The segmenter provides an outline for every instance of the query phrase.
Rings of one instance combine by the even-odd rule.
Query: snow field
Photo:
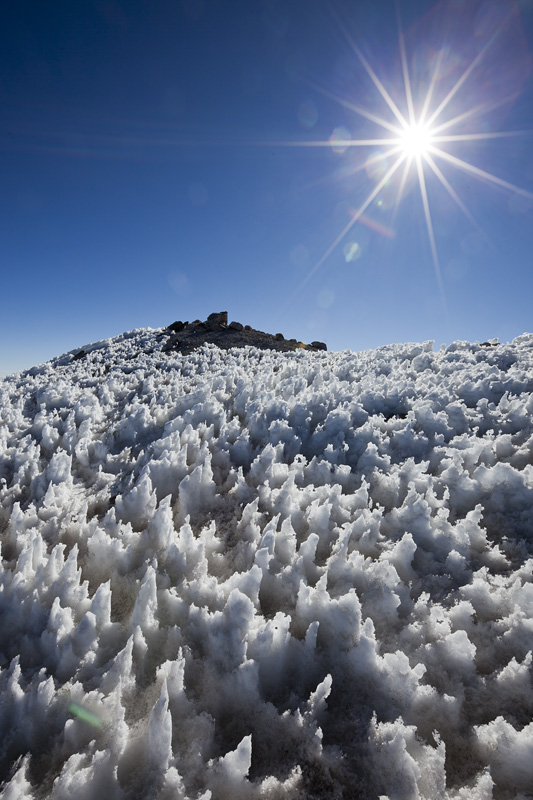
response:
[[[0,381],[0,523],[2,554],[0,581],[0,776],[5,800],[139,798],[209,800],[270,798],[388,798],[392,800],[523,800],[533,797],[533,557],[533,334],[490,349],[460,341],[435,353],[431,343],[396,345],[361,353],[278,353],[247,348],[222,351],[209,344],[190,355],[163,354],[161,333],[148,328],[85,347],[82,359],[74,353]]]

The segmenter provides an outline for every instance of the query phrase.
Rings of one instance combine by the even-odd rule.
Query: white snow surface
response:
[[[433,343],[393,345],[366,352],[277,352],[246,348],[223,351],[209,344],[187,356],[162,353],[163,332],[143,328],[84,348],[85,357],[72,353],[0,381],[0,670],[0,778],[4,800],[180,799],[339,798],[406,800],[483,800],[533,797],[533,335],[525,334],[509,344],[487,347],[459,341],[434,353]]]

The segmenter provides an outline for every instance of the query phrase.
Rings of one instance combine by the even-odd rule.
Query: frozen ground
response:
[[[307,798],[502,800],[533,797],[533,429],[533,334],[493,348],[460,342],[434,353],[431,345],[395,345],[361,353],[278,353],[247,348],[222,352],[210,344],[187,356],[163,353],[160,331],[140,330],[84,348],[85,357],[69,355],[0,381],[0,526],[2,550],[0,604],[0,774],[4,800],[48,798],[55,800]]]

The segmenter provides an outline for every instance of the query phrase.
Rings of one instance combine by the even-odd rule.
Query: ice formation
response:
[[[394,345],[367,352],[278,352],[245,348],[222,351],[210,344],[188,355],[164,352],[161,331],[146,328],[85,347],[83,359],[72,353],[0,381],[0,523],[2,554],[0,578],[0,776],[4,800],[270,799],[504,800],[533,798],[533,429],[533,335],[522,335],[510,344],[487,347],[459,341],[434,353],[432,343]]]

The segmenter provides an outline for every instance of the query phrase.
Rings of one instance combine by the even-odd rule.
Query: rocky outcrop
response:
[[[232,320],[228,325],[228,315],[227,311],[211,313],[205,321],[197,320],[190,322],[176,321],[169,325],[164,331],[168,339],[163,349],[167,352],[175,351],[187,354],[205,343],[212,343],[222,349],[228,349],[234,347],[253,346],[262,349],[269,349],[286,352],[302,349],[314,351],[327,350],[327,346],[322,342],[314,341],[310,344],[305,344],[294,338],[288,340],[282,333],[270,334],[254,329],[250,326]]]
[[[222,312],[215,312],[210,314],[207,319],[207,322],[211,323],[215,323],[219,324],[223,326],[227,326],[228,322],[228,314],[226,310]]]

